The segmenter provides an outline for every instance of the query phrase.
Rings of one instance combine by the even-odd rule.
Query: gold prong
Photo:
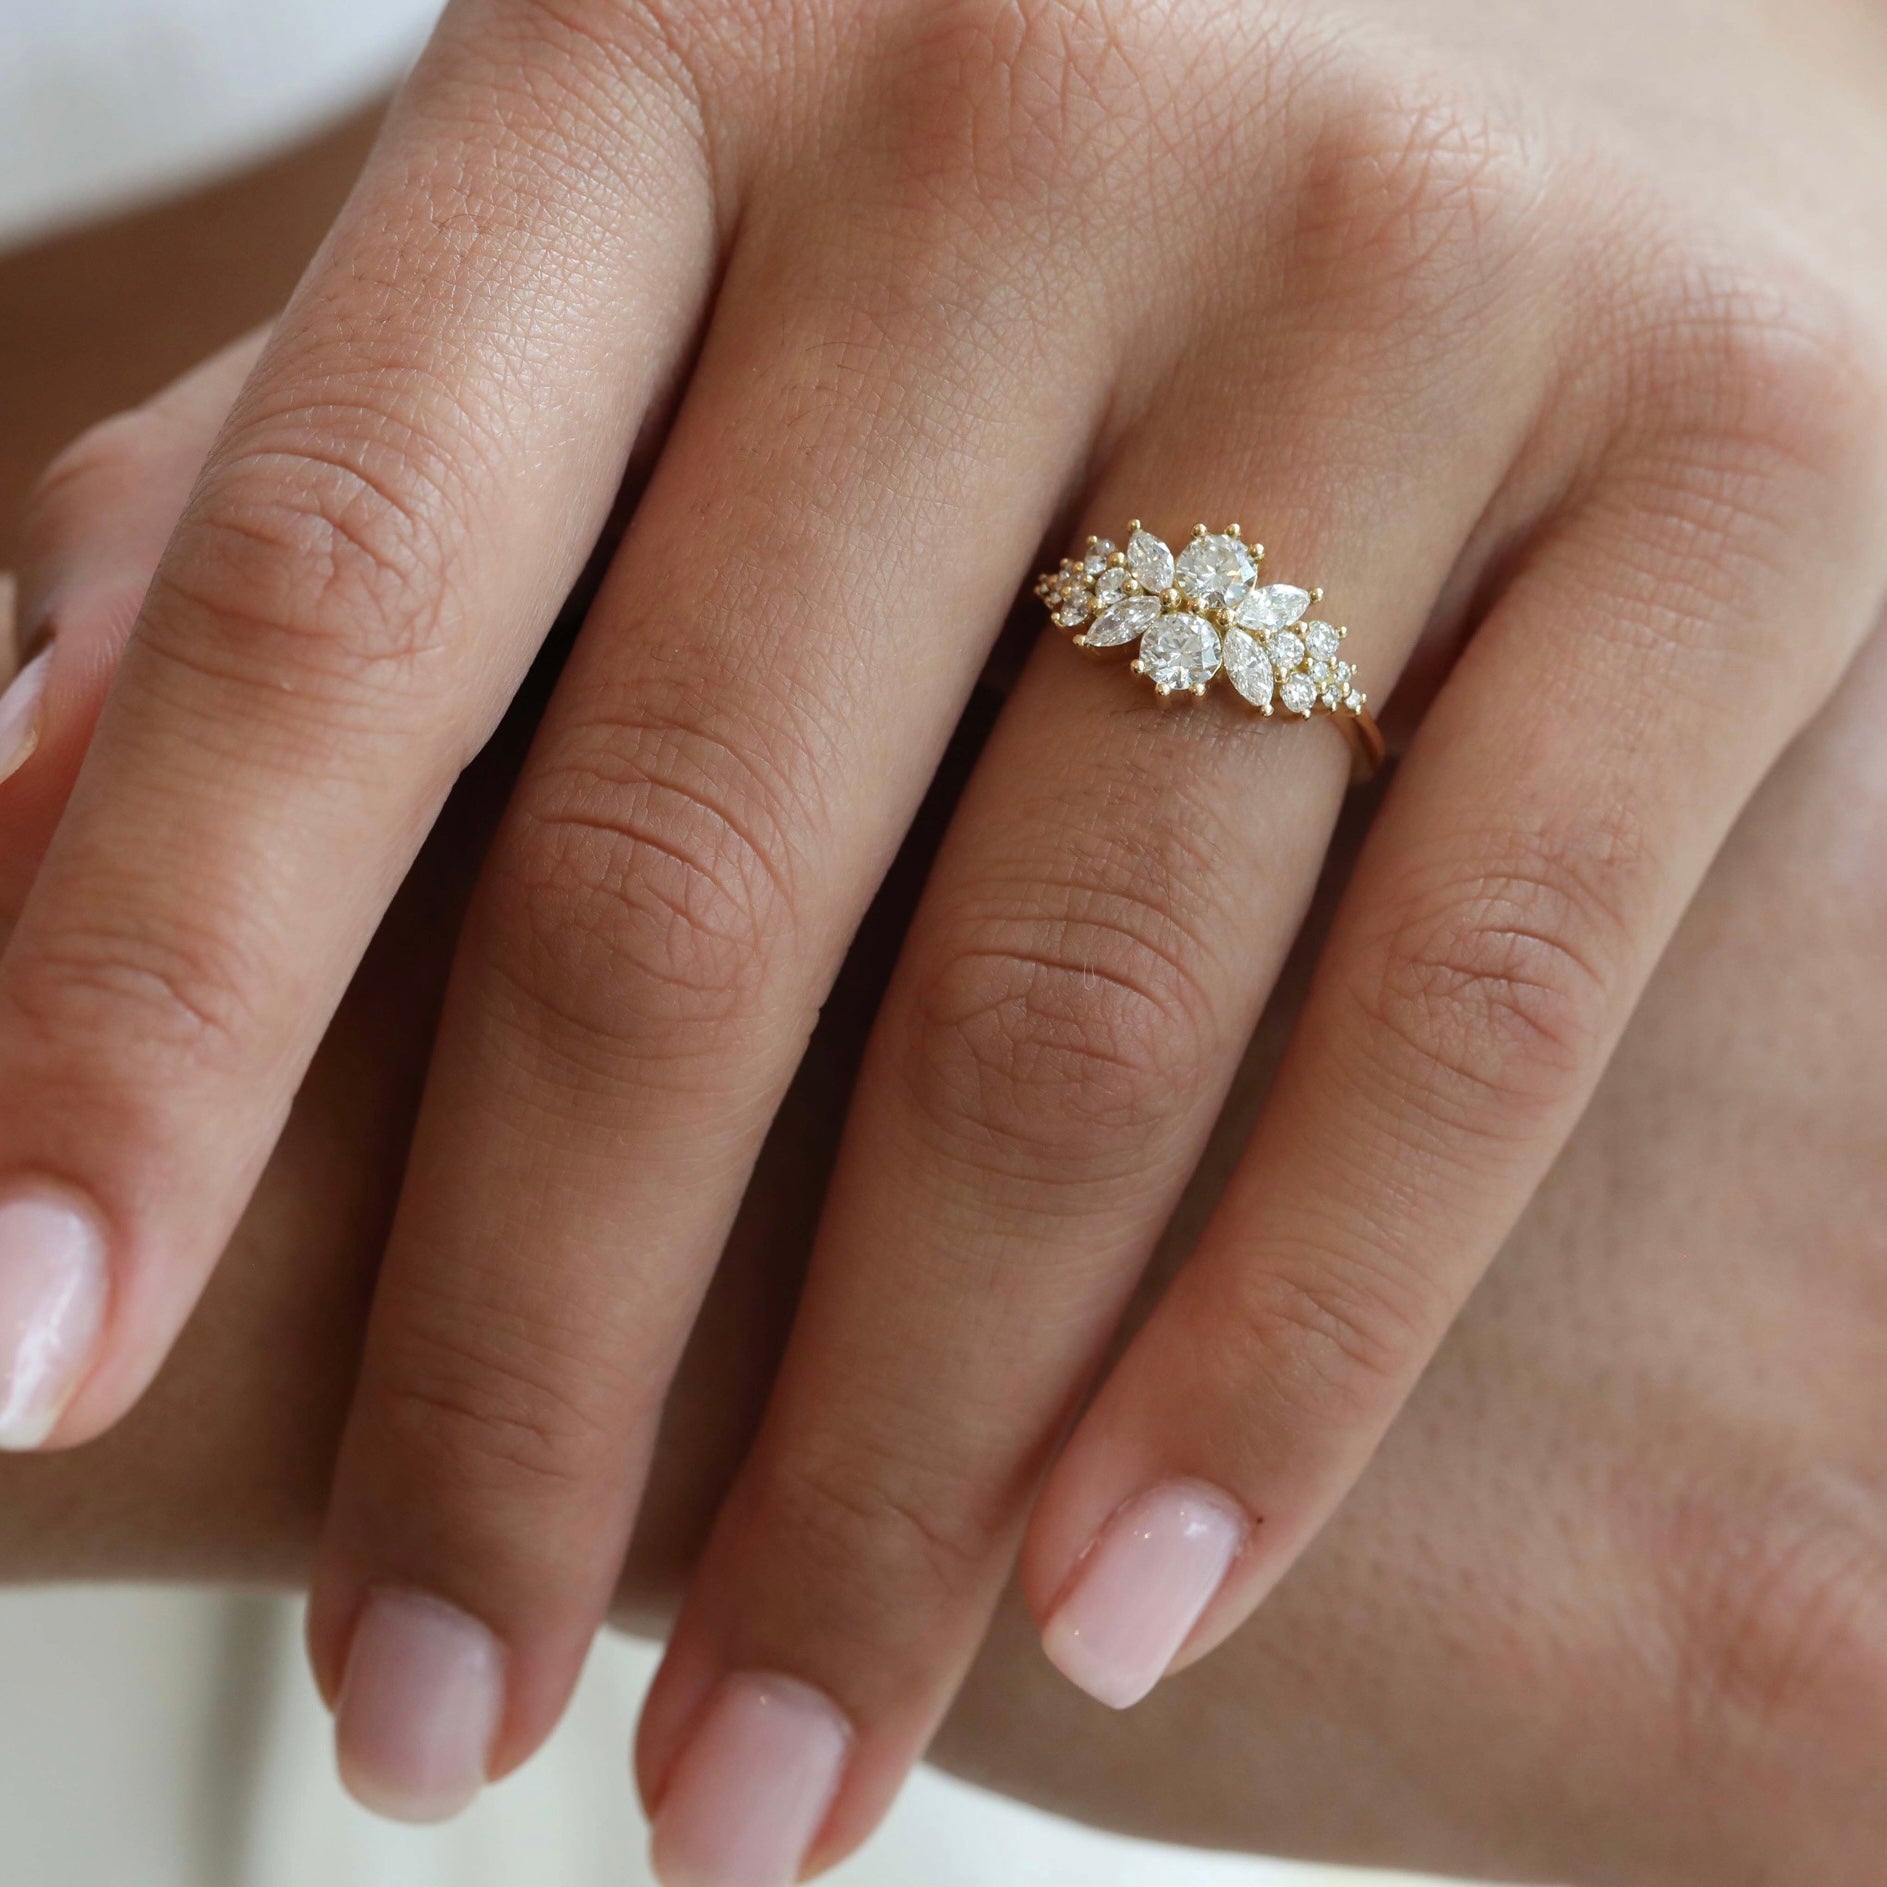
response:
[[[1091,548],[1100,541],[1095,534],[1089,534],[1086,540],[1087,546]]]
[[[1249,548],[1255,562],[1262,565],[1265,555],[1265,547],[1261,544],[1253,544]]]
[[[1136,578],[1130,575],[1123,586],[1123,595],[1137,595],[1142,593],[1142,587]]]
[[[1206,692],[1206,685],[1203,681],[1193,685],[1191,692],[1193,696],[1202,698]]]
[[[1084,634],[1076,634],[1073,639],[1074,646],[1079,647],[1086,647],[1088,644],[1088,637]]]
[[[1143,528],[1141,520],[1137,518],[1129,519],[1128,526],[1128,531],[1130,535],[1139,531]]]
[[[1161,683],[1156,685],[1156,694],[1162,698],[1169,697],[1173,691],[1170,685]]]
[[[1339,626],[1337,633],[1340,640],[1347,638],[1349,631],[1347,625]]]
[[[1162,592],[1161,599],[1164,607],[1170,609],[1179,609],[1183,604],[1184,599],[1181,592],[1175,586]]]
[[[1116,550],[1107,560],[1109,565],[1113,567],[1125,567],[1127,560],[1124,551]]]
[[[1192,529],[1191,535],[1196,539],[1208,535],[1208,526],[1203,523],[1196,523]]]
[[[1262,707],[1260,711],[1263,717],[1270,718],[1273,716],[1273,708],[1270,703],[1266,703]]]
[[[1226,535],[1238,540],[1241,536],[1241,525],[1235,521],[1228,526]]]
[[[1323,588],[1319,586],[1312,589],[1310,593],[1310,600],[1313,607],[1321,603],[1325,593]]]
[[[1144,663],[1141,659],[1137,658],[1131,664],[1131,671],[1136,674],[1144,675],[1146,671]]]

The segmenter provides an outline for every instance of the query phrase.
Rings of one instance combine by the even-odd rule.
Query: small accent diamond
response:
[[[1115,552],[1116,547],[1110,539],[1098,538],[1086,550],[1083,561],[1085,571],[1091,577],[1098,577],[1107,566],[1108,560]]]
[[[1084,585],[1070,583],[1064,586],[1053,610],[1053,618],[1061,627],[1072,628],[1084,622],[1092,610],[1094,602],[1093,592]]]
[[[1328,622],[1314,621],[1304,625],[1302,632],[1305,643],[1312,654],[1326,661],[1335,661],[1342,643],[1338,630]]]
[[[1104,567],[1093,584],[1097,607],[1105,607],[1119,600],[1125,592],[1129,574],[1120,566]]]
[[[1158,687],[1169,691],[1188,690],[1209,682],[1221,666],[1220,636],[1208,621],[1190,613],[1180,612],[1165,616],[1142,639],[1140,661],[1147,677]]]
[[[1304,658],[1305,651],[1302,639],[1289,629],[1273,633],[1268,639],[1268,655],[1275,669],[1281,673],[1295,669]]]
[[[1301,673],[1286,675],[1279,687],[1279,697],[1286,710],[1308,716],[1316,703],[1317,691],[1309,677]]]

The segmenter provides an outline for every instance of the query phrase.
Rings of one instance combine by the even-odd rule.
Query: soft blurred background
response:
[[[30,481],[51,454],[91,422],[138,400],[281,305],[360,164],[384,95],[420,43],[438,0],[0,0],[0,547],[9,541]],[[601,1645],[568,1721],[545,1754],[446,1831],[395,1830],[352,1808],[333,1777],[326,1716],[302,1667],[298,1605],[260,1595],[88,1589],[0,1594],[0,1878],[19,1887],[468,1887],[501,1882],[560,1887],[642,1883],[643,1830],[627,1777],[627,1740],[655,1652],[622,1638]],[[1302,1887],[1388,1877],[1165,1850],[1071,1827],[925,1772],[872,1846],[833,1878],[851,1887]]]

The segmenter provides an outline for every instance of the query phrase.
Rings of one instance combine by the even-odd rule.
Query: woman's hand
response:
[[[1089,1820],[1183,1841],[1469,1873],[1629,1887],[1713,1887],[1744,1877],[1872,1887],[1887,1834],[1876,1756],[1887,1705],[1887,1495],[1879,1471],[1883,1368],[1878,1256],[1887,1208],[1887,1019],[1874,970],[1887,911],[1887,643],[1878,642],[1838,702],[1765,785],[1705,883],[1579,1130],[1342,1514],[1270,1603],[1218,1654],[1127,1715],[1092,1710],[1033,1653],[1024,1609],[1007,1603],[936,1751],[977,1780]],[[0,1463],[0,1580],[166,1577],[297,1583],[306,1578],[455,918],[504,784],[502,751],[464,784],[348,994],[242,1227],[181,1347],[130,1421],[85,1451]],[[900,928],[887,912],[848,967],[769,1143],[673,1396],[617,1614],[652,1629],[666,1620],[751,1434],[791,1308],[879,950]],[[1302,979],[1288,977],[1142,1296],[1146,1308],[1189,1247],[1264,1095]],[[146,489],[143,451],[163,430],[141,422],[109,432],[62,488],[68,518],[94,493]],[[108,648],[113,628],[78,611],[61,628]],[[93,534],[107,555],[126,520],[107,508]],[[0,865],[22,837],[8,801]],[[81,566],[84,532],[61,532]]]
[[[661,449],[497,837],[462,943],[336,1486],[312,1635],[355,1786],[401,1812],[436,1812],[523,1757],[553,1720],[616,1575],[665,1387],[763,1137],[843,952],[1038,545],[1060,522],[1243,516],[1284,574],[1323,578],[1374,696],[1433,697],[1334,927],[1270,1105],[1199,1251],[1101,1391],[1048,1484],[1024,1557],[1024,1585],[1064,1668],[1117,1703],[1229,1632],[1330,1514],[1565,1137],[1709,856],[1777,752],[1829,696],[1881,597],[1887,462],[1877,97],[1842,95],[1753,8],[1716,21],[1704,45],[1663,15],[1003,7],[660,9],[484,0],[454,7],[343,220],[236,407],[149,597],[92,756],[0,971],[0,1275],[23,1344],[8,1377],[13,1438],[75,1441],[114,1420],[150,1376],[248,1195],[328,1015],[457,770],[487,735],[594,542],[639,436]],[[1344,770],[1334,738],[1253,728],[1211,704],[1174,716],[1050,645],[1028,667],[960,808],[877,1025],[794,1337],[768,1417],[708,1550],[644,1727],[641,1769],[673,1872],[769,1880],[835,1858],[865,1832],[937,1721],[983,1629],[1040,1477],[1207,1134],[1315,878]]]

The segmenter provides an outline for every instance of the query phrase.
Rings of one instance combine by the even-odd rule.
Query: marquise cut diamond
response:
[[[1298,621],[1311,604],[1310,592],[1299,587],[1286,584],[1272,584],[1253,589],[1237,607],[1237,620],[1240,626],[1258,633],[1290,626]]]
[[[1266,708],[1271,704],[1274,688],[1273,672],[1269,659],[1257,641],[1245,630],[1235,627],[1224,632],[1222,654],[1224,671],[1241,696],[1255,707]]]
[[[1161,616],[1161,604],[1157,596],[1127,596],[1104,610],[1086,632],[1085,641],[1089,647],[1122,647],[1138,638]]]

